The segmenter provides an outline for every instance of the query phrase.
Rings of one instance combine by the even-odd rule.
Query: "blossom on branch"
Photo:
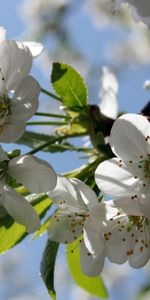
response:
[[[99,256],[99,263],[104,260],[104,256],[108,258],[111,262],[118,264],[122,264],[128,261],[130,266],[134,268],[140,268],[144,266],[148,261],[150,257],[150,221],[145,218],[146,217],[141,216],[141,212],[139,210],[139,214],[135,216],[131,214],[127,214],[121,209],[116,208],[113,201],[101,202],[97,207],[92,210],[88,221],[84,224],[84,235],[83,233],[85,244],[86,246],[93,256]],[[98,239],[101,247],[93,248],[93,240]],[[95,231],[92,229],[95,228]]]
[[[30,51],[27,46],[23,46],[20,49],[15,41],[4,40],[0,44],[0,105],[0,142],[8,143],[13,142],[20,138],[23,134],[25,130],[25,122],[33,116],[36,111],[38,107],[38,98],[40,91],[40,86],[36,80],[31,76],[28,75],[32,64],[32,56]]]
[[[122,208],[127,212],[132,209],[132,213],[136,215],[140,208],[141,213],[147,218],[150,219],[150,203],[149,199],[150,191],[150,125],[147,119],[143,116],[135,114],[126,114],[123,115],[115,121],[111,131],[110,139],[110,143],[112,150],[117,157],[102,162],[96,169],[95,179],[98,186],[103,192],[112,196],[115,198],[115,202],[117,206]]]
[[[0,204],[16,222],[21,224],[26,227],[27,232],[33,232],[40,228],[40,221],[38,216],[34,210],[29,202],[22,196],[13,189],[10,185],[11,179],[16,179],[18,183],[22,184],[32,193],[44,193],[51,189],[55,188],[57,177],[54,171],[50,165],[44,161],[30,155],[27,155],[16,157],[10,160],[0,145]]]
[[[72,242],[81,236],[80,243],[81,265],[83,272],[91,276],[97,276],[100,272],[103,266],[104,260],[102,261],[99,260],[99,254],[96,256],[92,256],[91,252],[87,248],[82,237],[85,222],[89,222],[90,213],[94,207],[98,205],[98,200],[96,195],[93,190],[84,183],[77,179],[70,179],[63,177],[58,177],[57,184],[54,190],[48,193],[49,197],[52,199],[54,204],[56,204],[58,208],[54,214],[52,215],[48,229],[48,235],[50,240],[53,240],[58,242],[67,244]],[[93,247],[97,247],[101,249],[100,240],[96,238],[94,244],[94,234],[93,236]]]

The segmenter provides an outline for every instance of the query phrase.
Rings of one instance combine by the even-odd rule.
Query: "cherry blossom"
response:
[[[23,46],[20,49],[15,41],[4,40],[0,44],[0,105],[0,142],[8,143],[15,141],[21,137],[25,130],[25,122],[33,116],[36,111],[38,107],[38,98],[40,91],[40,86],[36,80],[31,76],[28,75],[32,64],[32,56],[30,51],[27,46]]]
[[[53,240],[61,243],[68,244],[81,237],[80,241],[81,265],[83,272],[91,276],[97,276],[100,272],[103,266],[104,261],[99,263],[99,254],[93,257],[86,247],[84,241],[82,237],[83,232],[84,224],[88,220],[93,207],[97,206],[98,200],[96,195],[93,190],[88,187],[85,183],[77,179],[70,179],[63,177],[58,177],[57,184],[54,190],[48,193],[49,197],[53,200],[53,203],[57,205],[58,208],[51,218],[50,224],[48,228],[48,235],[50,240]],[[100,239],[96,239],[93,247],[97,247],[101,248]],[[93,239],[94,241],[94,234]]]
[[[150,221],[140,214],[140,210],[138,216],[127,214],[121,209],[116,208],[114,201],[107,201],[99,204],[99,206],[93,208],[90,215],[89,220],[85,222],[84,227],[84,241],[86,246],[90,253],[94,256],[99,257],[99,264],[104,261],[104,258],[107,257],[112,262],[118,264],[122,264],[128,260],[130,266],[134,268],[140,268],[144,266],[148,261],[150,257]],[[101,247],[93,247],[96,239],[100,243]]]
[[[45,193],[49,190],[54,188],[56,184],[57,177],[54,171],[50,165],[44,161],[30,155],[27,155],[16,157],[10,160],[0,145],[0,204],[16,222],[21,224],[25,226],[28,232],[33,232],[40,228],[40,221],[38,216],[29,202],[22,196],[13,189],[9,184],[12,179],[16,179],[18,183],[22,183],[31,193]]]
[[[110,143],[112,150],[117,157],[104,161],[97,167],[95,177],[98,187],[105,193],[114,197],[117,205],[123,208],[127,213],[129,206],[136,216],[136,210],[140,209],[144,216],[150,219],[150,203],[149,199],[150,179],[150,125],[147,119],[143,116],[135,114],[126,114],[123,115],[115,121],[111,131],[110,139]]]

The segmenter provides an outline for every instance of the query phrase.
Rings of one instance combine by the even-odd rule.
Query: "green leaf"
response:
[[[41,276],[47,288],[49,294],[53,300],[57,299],[56,298],[56,295],[54,287],[54,270],[57,253],[59,245],[57,242],[53,242],[49,240],[48,240],[44,251],[42,259],[40,268]]]
[[[1,240],[0,247],[0,254],[1,254],[13,247],[24,239],[28,234],[26,231],[24,226],[17,223],[8,215],[6,215],[6,216],[0,219],[0,242]],[[47,211],[51,205],[52,202],[51,201],[47,196],[43,196],[37,197],[36,195],[36,198],[34,200],[33,206],[40,218],[43,218]]]
[[[82,273],[80,265],[80,248],[79,243],[80,245],[79,239],[74,242],[68,245],[67,248],[66,255],[67,253],[67,260],[70,272],[76,284],[91,294],[95,296],[97,296],[101,298],[106,298],[108,297],[106,289],[102,280],[99,276],[95,277],[89,277]]]
[[[26,131],[22,137],[18,140],[15,142],[18,144],[23,144],[33,149],[38,147],[42,145],[44,141],[45,142],[49,142],[52,143],[48,146],[42,149],[42,151],[54,153],[57,152],[61,152],[65,151],[71,147],[72,147],[72,145],[63,140],[64,141],[56,141],[56,136],[51,136],[43,134],[36,133],[34,132]],[[54,142],[52,141],[55,140]]]
[[[51,78],[52,85],[57,94],[59,95],[62,100],[64,104],[68,108],[73,110],[77,110],[86,106],[88,101],[87,88],[83,78],[81,76],[77,71],[70,66],[66,64],[55,62],[57,63],[53,63],[53,66]]]

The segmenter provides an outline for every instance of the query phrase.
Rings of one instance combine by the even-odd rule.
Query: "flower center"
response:
[[[129,231],[131,229],[132,225],[134,225],[138,228],[142,228],[145,222],[146,222],[146,218],[142,216],[136,216],[130,215],[129,217],[128,215],[129,225]]]
[[[6,96],[2,96],[4,97],[0,97],[0,127],[5,121],[5,119],[7,115],[11,114],[10,103],[10,99]]]

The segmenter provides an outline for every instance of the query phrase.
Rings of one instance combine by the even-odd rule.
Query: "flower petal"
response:
[[[17,43],[19,47],[19,48],[23,48],[23,46],[27,46],[29,49],[33,57],[37,57],[38,56],[43,52],[44,48],[43,44],[41,43],[28,41],[24,41],[20,42],[22,41],[17,41]]]
[[[15,120],[12,120],[11,116],[8,116],[8,117],[5,122],[4,125],[2,125],[0,132],[0,142],[3,143],[11,143],[17,141],[23,134],[25,130],[25,123],[19,122]]]
[[[129,263],[131,267],[136,268],[140,268],[144,266],[148,261],[150,258],[150,246],[147,242],[147,237],[149,240],[149,233],[148,231],[145,235],[145,230],[139,232],[141,230],[136,230],[139,231],[136,233],[135,231],[135,237],[136,241],[133,248],[133,253],[129,258]]]
[[[95,175],[95,179],[98,186],[102,191],[110,195],[121,197],[119,196],[126,197],[134,195],[135,195],[139,192],[140,188],[141,190],[142,182],[133,176],[137,175],[138,177],[137,169],[135,165],[135,174],[131,172],[133,168],[133,172],[134,172],[134,167],[130,170],[130,168],[126,165],[122,163],[119,159],[115,158],[113,158],[100,163],[96,170]]]
[[[109,260],[114,263],[118,264],[122,264],[128,259],[127,252],[127,248],[126,244],[129,237],[129,236],[128,232],[124,230],[120,231],[119,231],[117,226],[111,230],[111,235],[109,239],[107,241],[106,239],[105,246],[106,256],[108,256]],[[125,242],[123,241],[124,239],[125,241]]]
[[[58,176],[57,183],[57,184],[54,190],[48,193],[49,197],[53,199],[54,203],[59,204],[60,202],[60,200],[65,200],[65,204],[64,205],[69,207],[69,206],[71,207],[71,211],[78,209],[81,210],[87,210],[87,208],[82,199],[80,193],[76,180],[72,179],[69,179],[64,177]]]
[[[57,177],[55,172],[51,166],[46,162],[43,160],[39,159],[36,157],[29,155],[25,155],[25,156],[13,158],[10,162],[9,165],[9,174],[13,177],[19,182],[23,184],[30,192],[35,193],[45,193],[51,189],[55,187],[57,181]]]
[[[8,91],[9,90],[15,90],[25,76],[27,76],[30,70],[32,63],[32,56],[27,46],[22,49],[20,49],[15,41],[6,40],[1,43],[0,52],[0,57],[2,54],[1,66],[0,64],[1,70],[2,74],[3,73],[5,85]],[[3,63],[3,59],[4,61],[6,63]]]
[[[88,250],[93,256],[97,256],[99,252],[103,252],[104,245],[103,244],[102,231],[100,230],[100,226],[94,222],[93,221],[91,216],[85,223],[84,225],[83,232],[83,236],[85,245]]]
[[[95,206],[98,204],[98,199],[94,191],[87,185],[83,182],[77,179],[74,179],[74,183],[76,182],[80,193],[83,200],[85,204],[88,208],[90,210]]]
[[[71,219],[65,213],[61,212],[58,212],[54,214],[51,219],[50,222],[48,229],[48,236],[50,240],[56,241],[61,243],[65,243],[65,244],[73,242],[76,238],[82,234],[82,227],[84,226],[78,225],[74,227],[71,225],[72,223]]]
[[[36,80],[31,76],[24,77],[20,84],[17,88],[15,92],[14,97],[11,103],[11,110],[12,118],[15,122],[17,115],[17,120],[24,121],[25,121],[31,118],[38,108],[38,98],[40,91],[40,86]]]
[[[40,221],[38,216],[31,205],[30,204],[27,200],[16,192],[11,188],[9,186],[5,185],[0,200],[1,203],[7,211],[10,216],[18,223],[24,225],[26,228],[27,232],[31,233],[39,229],[40,227]]]
[[[140,160],[140,156],[147,157],[147,155],[150,151],[150,142],[149,138],[147,139],[148,136],[150,136],[150,125],[148,121],[144,116],[133,114],[125,114],[119,118],[115,121],[111,131],[110,142],[110,144],[114,153],[123,160],[128,161],[132,160],[134,161],[138,161]]]
[[[101,272],[103,268],[104,264],[105,255],[103,250],[96,256],[91,255],[87,249],[84,243],[84,241],[82,241],[80,245],[80,254],[81,268],[86,275],[89,276],[94,277],[98,276]]]
[[[121,208],[126,214],[136,216],[143,216],[143,214],[141,210],[141,208],[137,199],[137,198],[132,199],[130,198],[117,198],[119,199],[114,199],[113,202],[114,207]]]

